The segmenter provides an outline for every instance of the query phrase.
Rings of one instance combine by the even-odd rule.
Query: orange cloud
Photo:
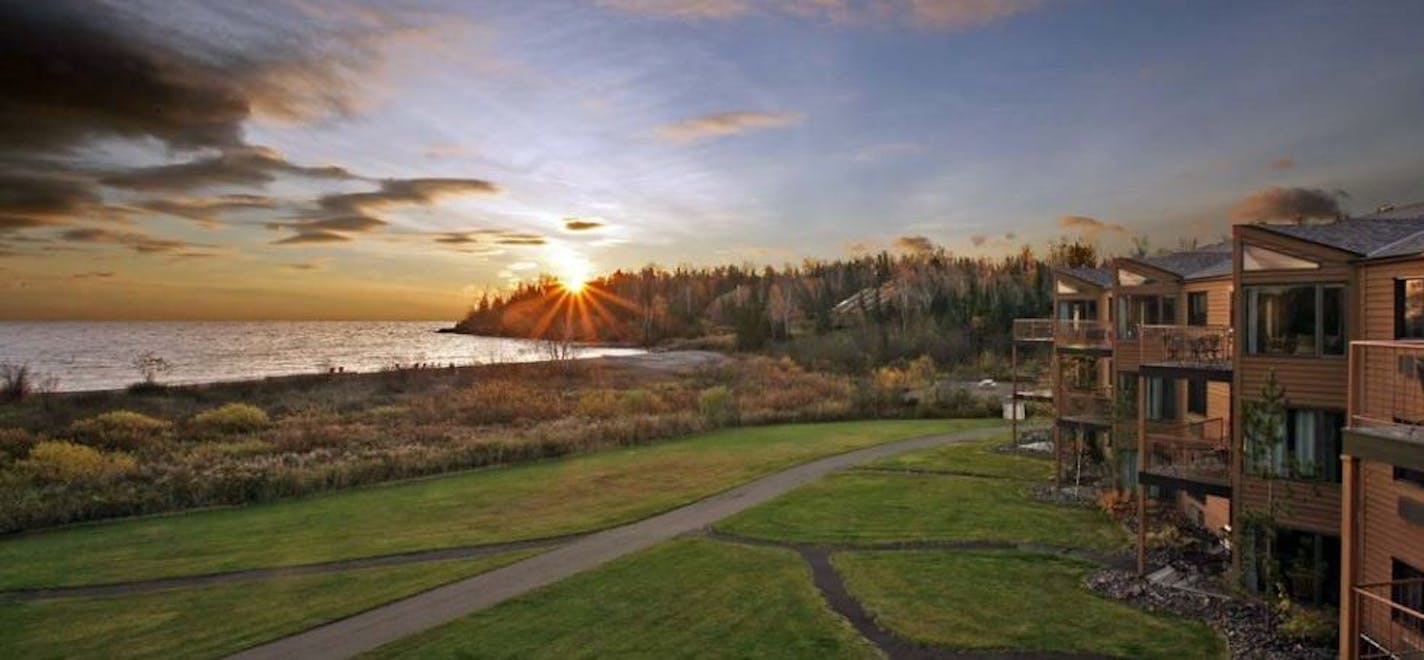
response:
[[[1095,240],[1100,234],[1107,233],[1125,235],[1129,232],[1123,225],[1116,223],[1110,223],[1086,216],[1068,215],[1060,217],[1059,226],[1066,230],[1075,232],[1090,240]]]
[[[686,119],[659,127],[655,130],[657,136],[667,141],[686,144],[763,129],[788,126],[799,123],[804,119],[804,114],[789,112],[731,111],[712,114]]]

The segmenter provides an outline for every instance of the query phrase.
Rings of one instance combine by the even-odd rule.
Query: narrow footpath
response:
[[[450,584],[230,656],[247,660],[300,658],[314,660],[349,658],[476,612],[669,539],[703,529],[720,520],[767,501],[838,470],[911,451],[989,437],[1003,432],[1002,428],[990,427],[889,443],[819,459],[787,469],[708,498],[647,519],[580,537],[556,549],[502,568]]]

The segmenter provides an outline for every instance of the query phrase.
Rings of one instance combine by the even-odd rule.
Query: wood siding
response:
[[[1273,486],[1279,524],[1284,527],[1338,537],[1340,533],[1341,511],[1341,485],[1337,483],[1319,482],[1301,482],[1276,479]],[[1233,492],[1237,516],[1246,511],[1265,512],[1268,508],[1268,482],[1258,477],[1239,474],[1237,485]]]
[[[1424,571],[1424,527],[1410,523],[1398,515],[1398,504],[1401,497],[1424,501],[1424,489],[1405,482],[1396,482],[1393,478],[1393,465],[1376,461],[1360,461],[1359,532],[1364,541],[1360,549],[1358,582],[1365,585],[1392,581],[1392,561],[1396,558]],[[1364,610],[1361,622],[1362,632],[1386,639],[1392,637],[1387,633],[1381,634],[1388,627],[1398,625],[1391,621],[1385,608],[1371,607]]]
[[[1359,339],[1380,340],[1395,339],[1395,280],[1402,278],[1424,278],[1424,258],[1412,258],[1403,260],[1361,264],[1360,269],[1358,302],[1354,309],[1361,320]]]
[[[1260,394],[1272,370],[1283,389],[1291,407],[1345,410],[1347,405],[1348,361],[1345,357],[1311,358],[1246,356],[1239,358],[1236,366],[1238,391],[1242,400],[1260,400]]]

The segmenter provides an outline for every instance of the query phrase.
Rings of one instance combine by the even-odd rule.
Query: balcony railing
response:
[[[1351,591],[1359,636],[1356,649],[1357,657],[1362,659],[1385,658],[1424,658],[1424,613],[1401,603],[1411,601],[1404,595],[1416,596],[1424,586],[1424,578],[1354,586]]]
[[[1062,346],[1092,348],[1107,348],[1111,346],[1112,334],[1109,326],[1106,322],[1095,320],[1082,320],[1060,319],[1055,321],[1054,330],[1054,340],[1057,345]]]
[[[1023,318],[1013,320],[1013,336],[1015,341],[1052,341],[1054,337],[1053,330],[1053,319],[1047,318]]]
[[[1351,343],[1350,366],[1349,426],[1353,430],[1399,438],[1424,438],[1424,342],[1388,341],[1357,341]]]
[[[1060,418],[1102,424],[1106,424],[1110,418],[1111,408],[1111,398],[1104,390],[1087,391],[1063,388],[1059,394],[1058,414]]]
[[[1234,347],[1234,334],[1231,326],[1147,325],[1140,327],[1140,364],[1155,365],[1196,369],[1231,370]]]
[[[1145,434],[1146,455],[1141,458],[1141,471],[1189,481],[1224,484],[1229,483],[1231,462],[1229,432],[1223,419],[1215,418],[1193,422],[1147,422]]]

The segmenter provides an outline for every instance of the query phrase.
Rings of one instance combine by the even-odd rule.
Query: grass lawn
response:
[[[419,481],[365,488],[263,505],[90,525],[18,537],[0,542],[0,590],[27,587],[100,583],[305,563],[408,551],[541,537],[589,530],[635,520],[693,501],[789,466],[823,456],[895,440],[1002,423],[997,420],[910,420],[757,427],[724,430],[661,443],[513,467],[482,470]]]
[[[996,452],[995,448],[1008,442],[1008,435],[988,439],[947,445],[924,450],[907,453],[873,462],[870,466],[888,468],[962,471],[970,473],[1019,479],[1047,481],[1053,477],[1054,465],[1051,456],[1038,457]]]
[[[874,658],[877,652],[824,604],[802,560],[789,550],[747,547],[704,540],[674,540],[379,650],[374,655],[389,657],[531,658],[596,658],[601,657]]]
[[[959,476],[894,474],[851,471],[832,475],[716,524],[718,530],[759,538],[828,543],[915,540],[990,540],[1041,543],[1106,550],[1118,548],[1127,540],[1106,515],[1094,509],[1060,506],[1034,501],[1029,494],[1030,483]]]
[[[881,624],[907,638],[928,644],[979,649],[1006,649],[1097,653],[1130,658],[1225,658],[1224,644],[1207,626],[1199,622],[1149,614],[1090,593],[1080,583],[1093,567],[1088,563],[1056,556],[1013,552],[866,552],[836,554],[832,559],[853,594]]]
[[[371,608],[457,579],[472,576],[536,553],[525,551],[481,558],[359,570],[123,596],[10,603],[0,605],[0,657],[15,658],[124,658],[218,657]]]

